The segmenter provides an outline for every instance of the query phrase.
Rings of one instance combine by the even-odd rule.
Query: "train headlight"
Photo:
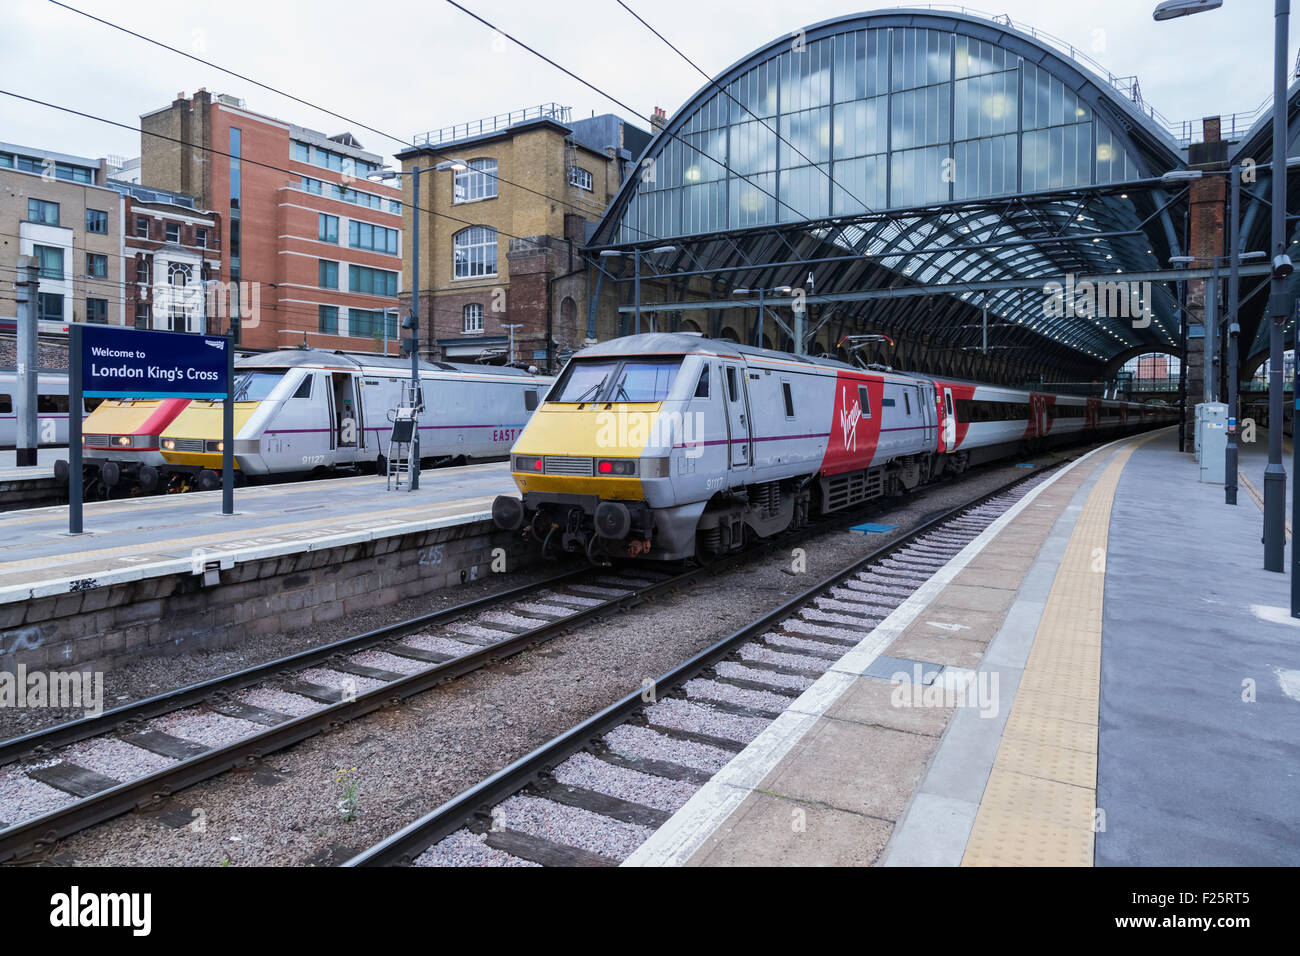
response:
[[[131,445],[131,436],[117,436],[114,441],[118,446],[127,447]]]
[[[165,450],[175,450],[176,445],[174,440],[170,439],[162,440],[162,448]]]
[[[540,457],[524,456],[516,456],[514,460],[514,471],[525,472],[543,473],[544,469],[544,459]]]
[[[220,452],[224,451],[224,441],[207,441],[205,444],[206,450],[210,452]]]
[[[625,459],[606,459],[596,461],[596,470],[598,474],[612,476],[632,476],[636,474],[636,461]]]

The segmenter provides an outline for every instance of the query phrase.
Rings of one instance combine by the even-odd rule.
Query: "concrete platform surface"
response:
[[[69,536],[66,505],[0,514],[0,604],[68,592],[70,585],[90,580],[97,587],[184,570],[203,551],[209,561],[221,557],[245,561],[486,519],[494,496],[518,492],[505,462],[423,471],[419,491],[385,491],[386,478],[372,475],[235,489],[235,516],[221,515],[221,491],[85,503],[83,535]]]
[[[1223,485],[1201,484],[1193,457],[1179,454],[1173,428],[1112,443],[1063,469],[1010,510],[877,626],[688,802],[625,865],[1207,865],[1300,864],[1300,623],[1289,619],[1289,579],[1262,570],[1261,512],[1244,492],[1235,508],[1223,504]],[[946,685],[966,689],[921,706],[871,665],[895,657],[940,666]],[[1261,489],[1266,444],[1242,447],[1241,471]]]

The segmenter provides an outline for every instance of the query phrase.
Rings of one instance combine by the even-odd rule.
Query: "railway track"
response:
[[[347,862],[346,866],[425,865],[515,865],[610,866],[623,861],[720,769],[877,624],[1052,470],[1044,469],[942,513],[822,581],[658,678],[650,692],[642,687]]]
[[[618,570],[582,567],[466,603],[296,653],[80,719],[0,742],[0,862],[38,855],[65,837],[127,812],[162,808],[178,791],[541,644],[587,621],[625,610],[800,541],[861,520],[862,509],[830,516],[746,550],[674,575],[657,566]],[[915,499],[943,486],[932,486]]]

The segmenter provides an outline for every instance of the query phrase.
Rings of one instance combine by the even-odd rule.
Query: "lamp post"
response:
[[[1283,416],[1282,365],[1283,328],[1291,313],[1291,304],[1285,283],[1295,268],[1286,252],[1287,102],[1287,63],[1289,0],[1274,0],[1274,39],[1271,231],[1272,274],[1268,310],[1271,320],[1269,358],[1269,458],[1264,477],[1264,569],[1276,572],[1284,572],[1286,472],[1282,464]],[[1155,8],[1154,18],[1159,21],[1197,13],[1221,7],[1221,0],[1166,0]],[[1292,576],[1292,617],[1300,614],[1298,606],[1300,582]],[[1293,548],[1293,564],[1300,556],[1300,552]]]
[[[634,264],[634,334],[640,334],[640,262],[643,255],[675,252],[678,248],[674,245],[665,245],[642,251],[638,246],[632,249]],[[624,256],[624,252],[620,250],[602,250],[598,255],[605,257]]]
[[[381,170],[367,176],[370,181],[379,182],[391,181],[402,176],[409,176],[412,183],[412,230],[411,247],[412,275],[410,312],[402,324],[411,330],[411,400],[416,411],[416,420],[412,438],[409,491],[419,490],[420,460],[419,412],[422,405],[420,383],[419,356],[419,283],[420,175],[431,170],[417,165],[408,170]],[[465,164],[441,163],[432,169],[455,168],[465,168]]]
[[[1220,326],[1227,330],[1227,342],[1226,357],[1228,376],[1226,401],[1229,407],[1229,416],[1225,462],[1225,504],[1236,505],[1238,492],[1237,477],[1239,460],[1236,430],[1238,404],[1237,338],[1239,330],[1237,311],[1239,306],[1239,263],[1244,260],[1266,258],[1268,253],[1261,251],[1241,253],[1238,246],[1237,201],[1240,181],[1239,167],[1233,165],[1231,172],[1233,179],[1233,194],[1230,229],[1230,255],[1209,257],[1180,256],[1169,259],[1171,264],[1188,265],[1198,261],[1212,261],[1213,277],[1216,300],[1216,327],[1214,331],[1216,343]],[[1219,318],[1217,308],[1219,265],[1226,259],[1230,262],[1229,283],[1229,302],[1226,314]]]
[[[767,289],[762,288],[756,289],[741,288],[732,290],[732,296],[752,295],[756,292],[759,297],[759,305],[758,320],[756,324],[754,345],[761,348],[762,344],[765,315],[765,303],[766,295],[770,293],[782,295],[788,295],[794,290],[789,285]],[[794,345],[794,354],[801,354],[802,350],[802,329],[797,327],[797,335]],[[800,319],[801,315],[795,318]]]

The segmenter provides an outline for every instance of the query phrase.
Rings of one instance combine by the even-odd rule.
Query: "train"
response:
[[[41,369],[38,374],[37,395],[37,438],[40,446],[66,445],[68,440],[68,373],[63,370]],[[0,448],[16,448],[18,433],[17,404],[18,377],[16,367],[0,367]],[[83,419],[99,404],[99,399],[84,399]]]
[[[392,412],[409,401],[410,361],[395,357],[369,356],[307,348],[289,348],[238,357],[234,387],[234,464],[239,482],[347,471],[386,470]],[[172,493],[219,488],[223,454],[223,402],[203,400],[106,400],[85,422],[83,429],[83,479],[87,486],[134,494],[158,490]],[[516,367],[420,362],[417,401],[422,463],[433,465],[505,458],[554,378]],[[56,476],[67,479],[67,462],[56,463]]]
[[[851,365],[828,358],[783,353],[685,333],[652,333],[619,338],[582,350],[572,358],[511,450],[511,473],[522,495],[495,498],[492,511],[496,526],[534,538],[544,554],[581,553],[599,564],[616,557],[671,561],[714,557],[808,522],[810,518],[910,490],[981,463],[1090,437],[1101,438],[1177,421],[1176,408],[1037,391]]]

